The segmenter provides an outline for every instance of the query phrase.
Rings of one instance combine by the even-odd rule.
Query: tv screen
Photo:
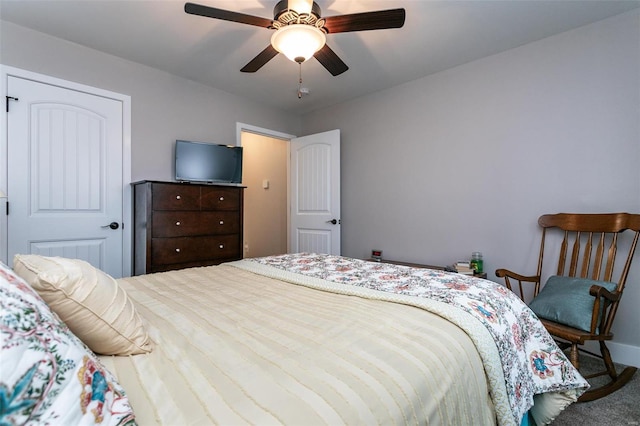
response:
[[[197,142],[177,140],[175,147],[175,175],[177,181],[185,181],[240,184],[242,180],[242,147],[238,146],[231,146]]]

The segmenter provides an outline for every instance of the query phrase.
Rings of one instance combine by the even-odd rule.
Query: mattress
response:
[[[227,265],[223,265],[126,278],[119,281],[148,325],[156,349],[150,354],[121,357],[101,356],[101,360],[125,389],[140,425],[279,424],[494,424],[495,416],[481,360],[473,343],[465,332],[445,319],[424,310],[406,305],[326,292],[273,279]]]

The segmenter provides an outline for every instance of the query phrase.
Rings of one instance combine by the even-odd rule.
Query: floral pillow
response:
[[[0,262],[0,373],[0,424],[54,424],[77,425],[84,424],[129,425],[135,424],[134,414],[123,389],[100,363],[96,357],[59,319],[33,289],[5,265]]]

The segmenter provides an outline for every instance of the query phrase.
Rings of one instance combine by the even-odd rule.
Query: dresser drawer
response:
[[[153,199],[152,206],[153,210],[200,210],[200,187],[181,184],[153,184]]]
[[[240,191],[236,188],[212,187],[202,187],[201,196],[201,210],[239,210],[240,204]]]
[[[237,257],[240,249],[239,235],[222,235],[220,236],[192,237],[162,238],[153,238],[151,243],[152,259],[152,265],[174,264],[206,260],[220,258],[220,259]]]
[[[152,234],[153,238],[162,237],[197,236],[229,234],[238,234],[240,226],[240,218],[238,212],[224,211],[208,211],[204,212],[186,211],[157,211],[153,217]]]
[[[243,258],[243,186],[149,181],[133,182],[134,190],[134,275],[192,267],[214,265]]]

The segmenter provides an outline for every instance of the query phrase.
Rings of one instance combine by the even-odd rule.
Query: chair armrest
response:
[[[533,283],[541,281],[539,276],[528,276],[522,275],[506,269],[501,268],[495,271],[496,276],[500,278],[511,278],[519,281],[526,282],[531,282]]]
[[[603,297],[612,302],[618,301],[621,297],[621,295],[618,291],[610,292],[605,288],[601,286],[596,285],[592,285],[589,290],[589,294],[599,299],[599,298]]]
[[[617,291],[611,292],[599,285],[592,285],[589,290],[589,294],[595,297],[590,328],[590,334],[608,334],[611,323],[608,318],[608,309],[612,302],[620,301],[621,293]]]
[[[534,297],[538,294],[540,286],[540,276],[528,276],[522,275],[506,269],[501,268],[495,271],[496,276],[500,278],[504,278],[506,286],[509,290],[513,291],[510,280],[511,279],[518,281],[519,290],[521,299],[524,303],[524,295],[522,283],[524,282],[533,283],[534,285]]]

